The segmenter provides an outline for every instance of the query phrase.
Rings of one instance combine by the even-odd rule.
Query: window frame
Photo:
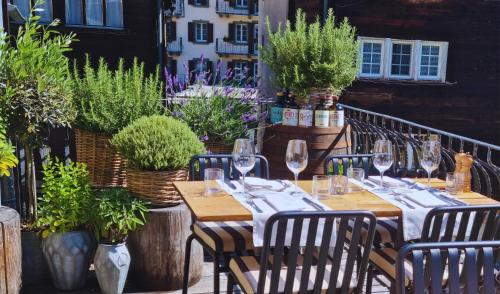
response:
[[[121,13],[122,11],[121,18],[122,27],[116,26],[107,26],[107,0],[102,0],[102,25],[91,25],[87,24],[87,5],[86,0],[79,0],[80,5],[82,17],[82,23],[78,24],[73,24],[67,23],[63,24],[67,27],[72,27],[83,28],[94,29],[117,30],[125,30],[124,5],[125,0],[120,1],[122,6]]]
[[[359,46],[358,49],[358,59],[359,64],[358,77],[365,78],[380,78],[384,77],[385,67],[385,57],[386,49],[385,51],[386,44],[386,40],[381,38],[358,37]],[[372,43],[381,44],[381,52],[380,67],[380,71],[378,74],[368,73],[362,73],[363,59],[363,47],[364,43]]]
[[[195,26],[194,31],[195,38],[194,39],[196,43],[200,43],[203,44],[208,43],[208,34],[209,34],[208,30],[209,30],[208,26],[208,22],[202,21],[196,21],[194,22]],[[203,40],[204,39],[198,39],[198,25],[203,26],[205,26],[206,33],[205,37],[207,37]],[[202,32],[201,34],[202,38],[204,36],[203,32],[203,28],[201,28]]]
[[[415,41],[410,40],[390,39],[390,44],[387,49],[388,49],[387,60],[386,64],[387,68],[387,75],[390,79],[401,80],[410,80],[414,78],[415,61],[416,55],[417,57],[416,50]],[[392,74],[392,66],[393,46],[396,44],[407,45],[411,46],[410,54],[410,58],[409,69],[408,75]]]
[[[418,44],[418,57],[416,61],[416,77],[418,80],[431,81],[445,81],[445,76],[447,60],[447,51],[448,47],[447,42],[425,41],[420,41]],[[439,51],[437,69],[437,76],[421,75],[421,69],[422,47],[424,46],[434,46],[439,47]]]
[[[245,67],[248,68],[248,64],[249,62],[245,60],[234,60],[233,63],[233,73],[234,79],[238,81],[244,80],[246,78],[245,71]],[[244,66],[242,67],[237,67],[237,64],[240,64]],[[238,69],[238,74],[237,72]]]
[[[248,44],[248,31],[249,27],[248,23],[240,22],[234,24],[235,29],[234,42],[237,44],[242,44],[240,45]],[[238,35],[239,27],[245,27],[245,34],[241,34],[241,37],[244,37],[245,39],[244,41],[238,40]]]
[[[248,9],[248,0],[235,0],[235,7],[239,9]],[[244,4],[243,6],[243,2],[246,2],[245,6]]]
[[[50,7],[51,11],[49,11],[50,21],[42,20],[40,13],[34,12],[34,15],[39,16],[40,16],[39,24],[46,25],[51,23],[54,21],[54,17],[53,12],[54,11],[53,6],[53,2],[52,0],[45,0],[45,4],[49,1],[50,1]],[[31,13],[31,8],[33,8],[36,3],[36,0],[20,0],[23,1],[29,2],[29,6],[30,10],[28,13]],[[12,21],[12,23],[20,24],[25,22],[22,21]],[[14,2],[15,1],[9,1],[7,2],[11,4],[17,6]],[[18,6],[20,13],[21,11]]]

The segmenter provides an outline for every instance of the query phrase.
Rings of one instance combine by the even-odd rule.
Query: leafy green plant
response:
[[[38,210],[38,218],[36,222],[36,226],[41,229],[44,238],[52,233],[73,231],[82,228],[90,219],[90,209],[93,198],[93,191],[88,176],[88,172],[85,164],[71,162],[67,165],[57,159],[54,161],[49,158],[47,163],[43,167],[43,173],[44,177],[42,187],[43,197],[39,199]]]
[[[14,167],[18,164],[18,160],[14,154],[15,149],[7,138],[5,128],[5,124],[0,116],[0,177],[5,176],[10,176],[10,169]]]
[[[145,225],[145,213],[148,210],[146,202],[129,194],[128,191],[122,188],[108,188],[98,192],[92,207],[92,211],[94,215],[92,223],[94,224],[97,239],[106,244],[116,245],[125,242],[129,232],[136,230],[140,226]]]
[[[126,127],[112,138],[111,142],[125,158],[129,167],[142,170],[177,170],[187,167],[192,156],[200,153],[204,153],[204,145],[186,124],[173,118],[159,115],[158,115],[138,119],[130,125]]]
[[[208,95],[203,91],[197,91],[195,95],[188,97],[186,102],[173,104],[170,110],[170,114],[174,117],[186,123],[197,135],[203,141],[211,140],[222,141],[228,145],[232,145],[237,138],[248,137],[248,131],[258,126],[259,119],[266,116],[266,113],[259,113],[259,101],[256,88],[237,89],[226,86],[217,88],[212,95]]]
[[[68,59],[64,54],[71,50],[70,45],[75,39],[75,34],[62,35],[53,29],[60,21],[56,20],[44,27],[38,23],[39,17],[30,13],[25,24],[20,27],[17,34],[11,39],[4,34],[0,34],[0,117],[4,118],[7,123],[7,135],[18,144],[24,147],[26,161],[28,202],[31,206],[27,207],[28,220],[33,222],[36,218],[36,182],[34,170],[33,149],[42,145],[51,128],[69,126],[75,116],[75,110],[72,103],[72,95]]]
[[[306,23],[305,14],[299,9],[296,15],[296,20],[293,30],[291,23],[287,22],[284,31],[280,23],[276,32],[272,32],[269,20],[267,20],[268,42],[266,46],[259,49],[260,56],[273,72],[274,83],[281,88],[291,90],[298,95],[305,96],[314,88],[328,88],[338,94],[354,80],[357,72],[356,63],[358,48],[355,36],[355,30],[345,18],[338,26],[332,9],[328,10],[328,15],[322,26],[318,16],[316,22],[310,25]]]
[[[73,82],[74,98],[78,113],[75,124],[79,128],[90,131],[108,134],[115,134],[133,121],[143,116],[161,114],[163,110],[162,103],[162,86],[157,73],[146,77],[144,73],[144,64],[139,62],[135,59],[130,69],[125,70],[123,58],[119,62],[118,67],[115,71],[111,70],[101,57],[97,69],[93,67],[88,56],[81,77],[75,63],[73,75]]]

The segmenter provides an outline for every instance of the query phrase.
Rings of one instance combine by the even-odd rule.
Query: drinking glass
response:
[[[242,177],[243,189],[243,193],[246,194],[246,189],[245,178],[246,174],[254,168],[255,162],[255,150],[254,145],[252,141],[248,139],[236,139],[233,150],[233,155],[232,153],[234,167],[241,173]]]
[[[364,169],[362,168],[348,168],[347,171],[347,178],[349,179],[353,179],[363,184],[365,175],[364,174]],[[360,191],[363,189],[356,184],[348,182],[348,192],[355,192]]]
[[[439,141],[433,140],[428,141],[424,141],[421,148],[420,156],[419,160],[421,165],[426,171],[428,175],[428,185],[430,185],[430,180],[432,172],[437,169],[441,160],[441,145]]]
[[[373,151],[374,155],[373,163],[375,167],[380,173],[380,185],[383,189],[384,186],[383,177],[384,172],[388,170],[392,165],[394,160],[393,153],[393,147],[391,141],[387,140],[376,140]]]
[[[286,163],[289,170],[294,174],[295,180],[295,186],[296,192],[299,192],[298,187],[298,179],[299,173],[303,171],[306,167],[308,163],[308,155],[306,142],[303,140],[289,140],[286,153]]]
[[[327,199],[330,194],[331,186],[330,188],[331,184],[330,177],[325,175],[315,175],[313,176],[312,189],[312,196],[317,199]]]
[[[346,193],[348,185],[348,178],[345,176],[339,175],[335,175],[331,177],[331,194],[336,195],[342,195]]]
[[[220,183],[224,182],[224,172],[222,169],[218,168],[206,168],[204,171],[205,196],[210,196],[218,193],[222,191],[219,184]]]
[[[450,194],[457,194],[463,192],[463,180],[464,176],[463,173],[458,173],[448,172],[446,176],[446,191]]]

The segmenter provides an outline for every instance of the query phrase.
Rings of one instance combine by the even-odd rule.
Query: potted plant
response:
[[[356,62],[358,49],[355,34],[355,28],[350,26],[346,18],[338,24],[333,14],[333,10],[329,9],[327,18],[321,23],[318,16],[314,24],[307,24],[305,14],[299,9],[296,14],[296,23],[292,26],[288,21],[284,30],[280,24],[275,32],[272,31],[268,19],[266,23],[268,35],[267,44],[259,49],[261,59],[267,64],[273,73],[274,84],[280,88],[292,91],[299,97],[303,99],[313,91],[329,91],[338,96],[355,79],[357,72]]]
[[[58,289],[65,290],[74,290],[84,286],[95,245],[95,241],[85,229],[86,224],[90,221],[90,208],[93,198],[93,193],[85,164],[71,162],[67,165],[57,159],[53,161],[49,158],[48,163],[42,167],[44,178],[42,186],[43,198],[41,198],[38,207],[38,218],[36,224],[41,230],[42,238],[42,250],[48,265],[54,286]]]
[[[127,162],[127,177],[128,189],[133,193],[159,207],[173,206],[181,203],[181,199],[172,182],[177,181],[187,180],[188,176],[187,168],[192,156],[205,152],[204,146],[186,124],[173,118],[160,115],[155,115],[138,119],[112,137],[111,142],[124,157]]]
[[[122,188],[109,188],[99,191],[96,195],[92,210],[94,215],[92,223],[95,227],[95,233],[99,243],[94,260],[94,264],[95,270],[100,287],[103,293],[108,294],[122,293],[127,276],[130,264],[130,254],[125,243],[129,232],[134,231],[139,226],[144,225],[145,221],[145,212],[147,212],[146,202],[143,201],[130,195],[128,191]]]
[[[65,54],[71,50],[71,44],[75,38],[74,34],[60,34],[54,28],[60,22],[56,19],[51,23],[43,26],[38,23],[39,17],[30,13],[25,23],[19,27],[17,34],[7,37],[5,33],[0,33],[0,115],[6,124],[7,137],[11,139],[14,145],[24,151],[26,181],[25,182],[27,202],[22,229],[23,284],[40,283],[48,278],[47,269],[40,247],[41,241],[33,225],[36,221],[37,205],[37,195],[35,171],[34,152],[43,146],[51,129],[70,126],[75,116],[75,110],[72,103],[72,93],[70,85],[70,72]]]
[[[97,188],[112,186],[125,186],[125,163],[109,142],[112,136],[139,117],[162,113],[162,84],[158,77],[158,73],[147,76],[144,73],[144,64],[134,60],[129,70],[124,68],[124,60],[120,59],[116,70],[110,70],[103,58],[99,60],[98,66],[95,70],[88,56],[81,76],[75,63],[73,75],[73,87],[75,104],[78,112],[75,123],[75,129],[77,161],[86,163],[88,167],[90,178],[93,184]]]

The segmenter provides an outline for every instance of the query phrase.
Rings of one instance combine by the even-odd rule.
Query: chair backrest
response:
[[[355,294],[361,292],[367,267],[375,230],[376,218],[371,212],[355,211],[324,211],[322,212],[279,212],[270,217],[265,226],[257,293],[277,293],[279,288],[282,293],[292,293],[292,289],[301,293],[320,293],[324,282],[328,285],[328,293],[339,293],[336,289],[340,288],[340,293],[347,293],[352,285],[352,281],[356,281],[354,285]],[[362,226],[367,225],[368,234],[366,239],[361,237]],[[346,235],[352,233],[349,244],[344,244]],[[322,235],[320,245],[315,238]],[[361,260],[356,269],[355,268],[356,260]],[[353,273],[357,274],[357,280],[353,279]],[[361,246],[365,247],[363,251],[357,250]],[[285,239],[289,240],[285,245]]]
[[[500,205],[482,205],[478,206],[436,207],[428,213],[424,222],[422,234],[422,241],[427,242],[440,242],[467,241],[500,240]]]
[[[234,179],[239,179],[240,175],[239,171],[233,166],[232,154],[204,154],[202,155],[194,155],[190,162],[190,173],[189,177],[191,181],[204,179],[204,170],[207,168],[223,168],[225,178]],[[269,165],[267,159],[261,155],[256,155],[256,159],[254,169],[248,173],[253,176],[268,179],[269,177]]]
[[[339,175],[346,175],[347,168],[352,167],[359,168],[363,168],[365,173],[365,177],[367,177],[369,173],[371,164],[373,159],[373,154],[346,154],[344,155],[331,155],[327,156],[324,162],[324,174],[330,174]]]
[[[495,277],[495,268],[500,261],[500,241],[447,242],[418,243],[406,245],[399,251],[396,263],[396,293],[401,294],[406,293],[405,281],[409,270],[413,277],[412,282],[413,288],[411,293],[417,294],[424,293],[438,294],[447,293],[495,293],[495,287],[500,287],[499,282]],[[405,260],[412,260],[411,264]],[[461,285],[464,289],[460,289]]]

